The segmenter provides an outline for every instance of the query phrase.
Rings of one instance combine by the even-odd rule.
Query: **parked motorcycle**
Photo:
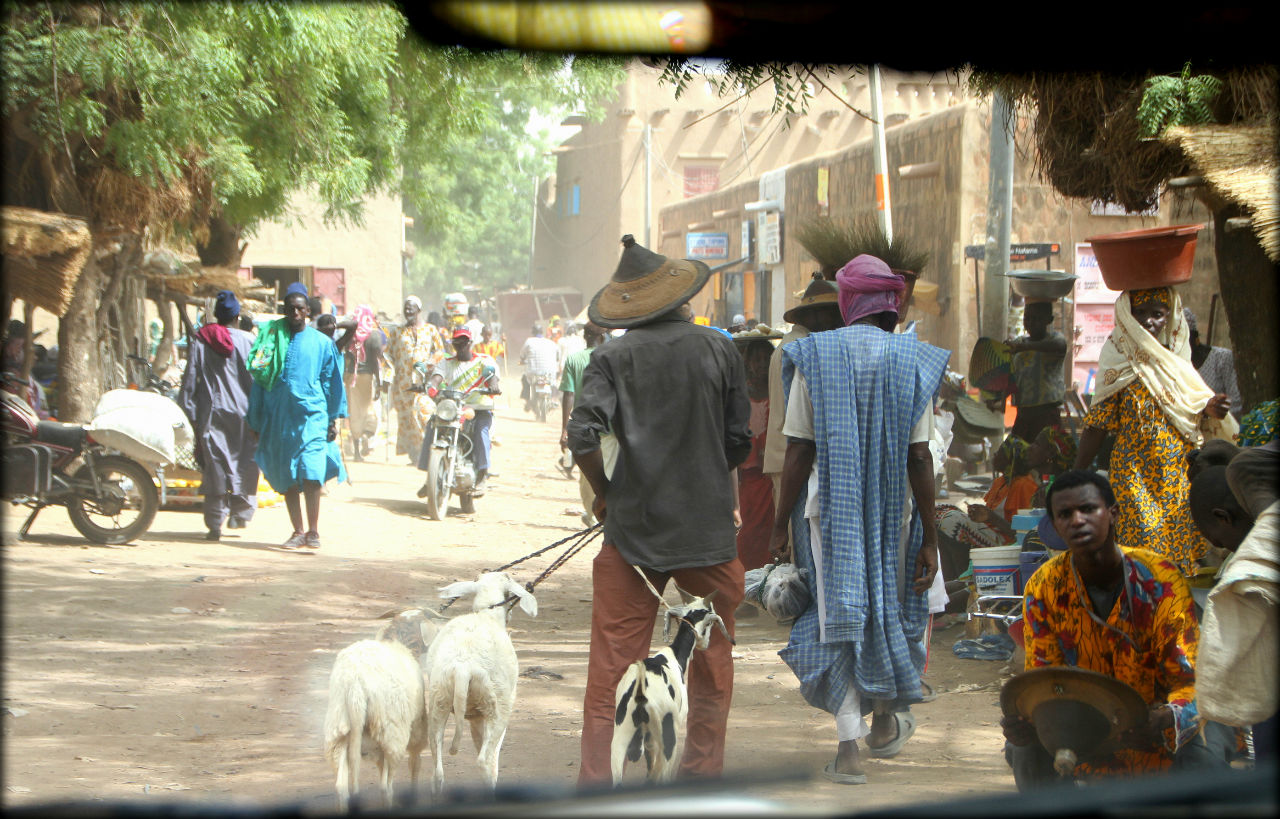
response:
[[[128,543],[144,533],[154,520],[159,504],[159,494],[150,471],[138,461],[112,451],[94,438],[100,431],[91,425],[71,424],[40,420],[29,404],[12,391],[22,383],[6,374],[0,397],[4,402],[0,423],[3,429],[3,499],[32,510],[18,533],[24,539],[39,512],[47,506],[64,505],[75,528],[89,540],[104,544]]]
[[[481,445],[475,434],[474,426],[475,410],[464,403],[466,396],[473,392],[492,394],[488,388],[474,388],[465,392],[440,388],[435,397],[435,405],[429,421],[429,429],[423,445],[429,449],[426,498],[429,516],[434,520],[443,520],[447,511],[447,503],[451,494],[458,495],[461,511],[469,514],[475,511],[472,493],[476,484],[476,471],[472,455],[475,447]]]

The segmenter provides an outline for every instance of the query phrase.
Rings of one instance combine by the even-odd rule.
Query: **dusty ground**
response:
[[[333,805],[333,775],[321,752],[321,733],[328,675],[336,651],[376,630],[375,616],[392,607],[432,604],[438,587],[523,555],[579,529],[577,487],[554,469],[558,423],[538,424],[515,408],[499,414],[493,487],[473,518],[453,514],[443,522],[431,522],[414,494],[422,474],[393,458],[350,464],[351,485],[331,485],[322,509],[323,550],[313,555],[275,549],[290,533],[284,506],[262,510],[249,528],[207,544],[199,514],[161,511],[150,532],[132,546],[86,546],[60,508],[43,511],[28,542],[14,542],[19,518],[6,508],[4,523],[4,806],[76,799],[186,800]],[[1003,664],[956,659],[950,650],[962,627],[935,631],[927,679],[941,696],[916,708],[918,732],[897,759],[868,761],[869,785],[858,787],[832,785],[818,774],[835,751],[834,719],[804,703],[792,674],[777,656],[788,632],[763,616],[739,621],[734,704],[729,727],[726,774],[735,778],[731,793],[776,802],[791,811],[842,812],[1014,790],[1001,753],[997,698]],[[575,783],[590,609],[589,555],[585,552],[538,587],[539,618],[513,614],[513,638],[524,676],[500,761],[502,784],[562,791]],[[478,777],[469,740],[459,755],[444,760],[448,785],[474,786]],[[512,572],[523,583],[548,565],[541,557]],[[375,772],[365,764],[362,787],[372,796]],[[400,793],[408,790],[408,771],[401,770]]]

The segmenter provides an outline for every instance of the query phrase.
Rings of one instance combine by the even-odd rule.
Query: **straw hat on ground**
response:
[[[622,240],[624,251],[610,282],[593,297],[588,308],[588,315],[591,321],[604,328],[623,329],[639,326],[663,315],[689,301],[706,283],[711,271],[705,263],[695,260],[673,260],[638,245],[629,233]]]
[[[839,317],[838,286],[832,281],[825,279],[820,271],[814,271],[812,280],[802,295],[800,304],[788,310],[782,316],[786,322],[807,327],[813,322],[813,317],[827,310],[833,311]]]

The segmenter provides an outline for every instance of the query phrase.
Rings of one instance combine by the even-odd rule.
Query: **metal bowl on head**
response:
[[[1071,667],[1052,666],[1028,670],[1009,680],[1001,691],[1000,702],[1004,715],[1019,715],[1034,724],[1039,742],[1054,759],[1055,768],[1061,776],[1070,776],[1078,762],[1113,752],[1120,747],[1120,735],[1131,728],[1144,724],[1148,718],[1148,707],[1136,690],[1115,678],[1095,672]]]
[[[1028,299],[1041,300],[1052,300],[1061,298],[1070,294],[1078,277],[1063,270],[1011,270],[1004,274],[1010,280],[1014,292]]]

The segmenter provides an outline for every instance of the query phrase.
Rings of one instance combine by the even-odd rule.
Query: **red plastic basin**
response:
[[[1197,234],[1205,225],[1197,224],[1134,230],[1097,236],[1086,239],[1092,245],[1104,283],[1112,290],[1132,290],[1164,287],[1186,282],[1191,278]]]

